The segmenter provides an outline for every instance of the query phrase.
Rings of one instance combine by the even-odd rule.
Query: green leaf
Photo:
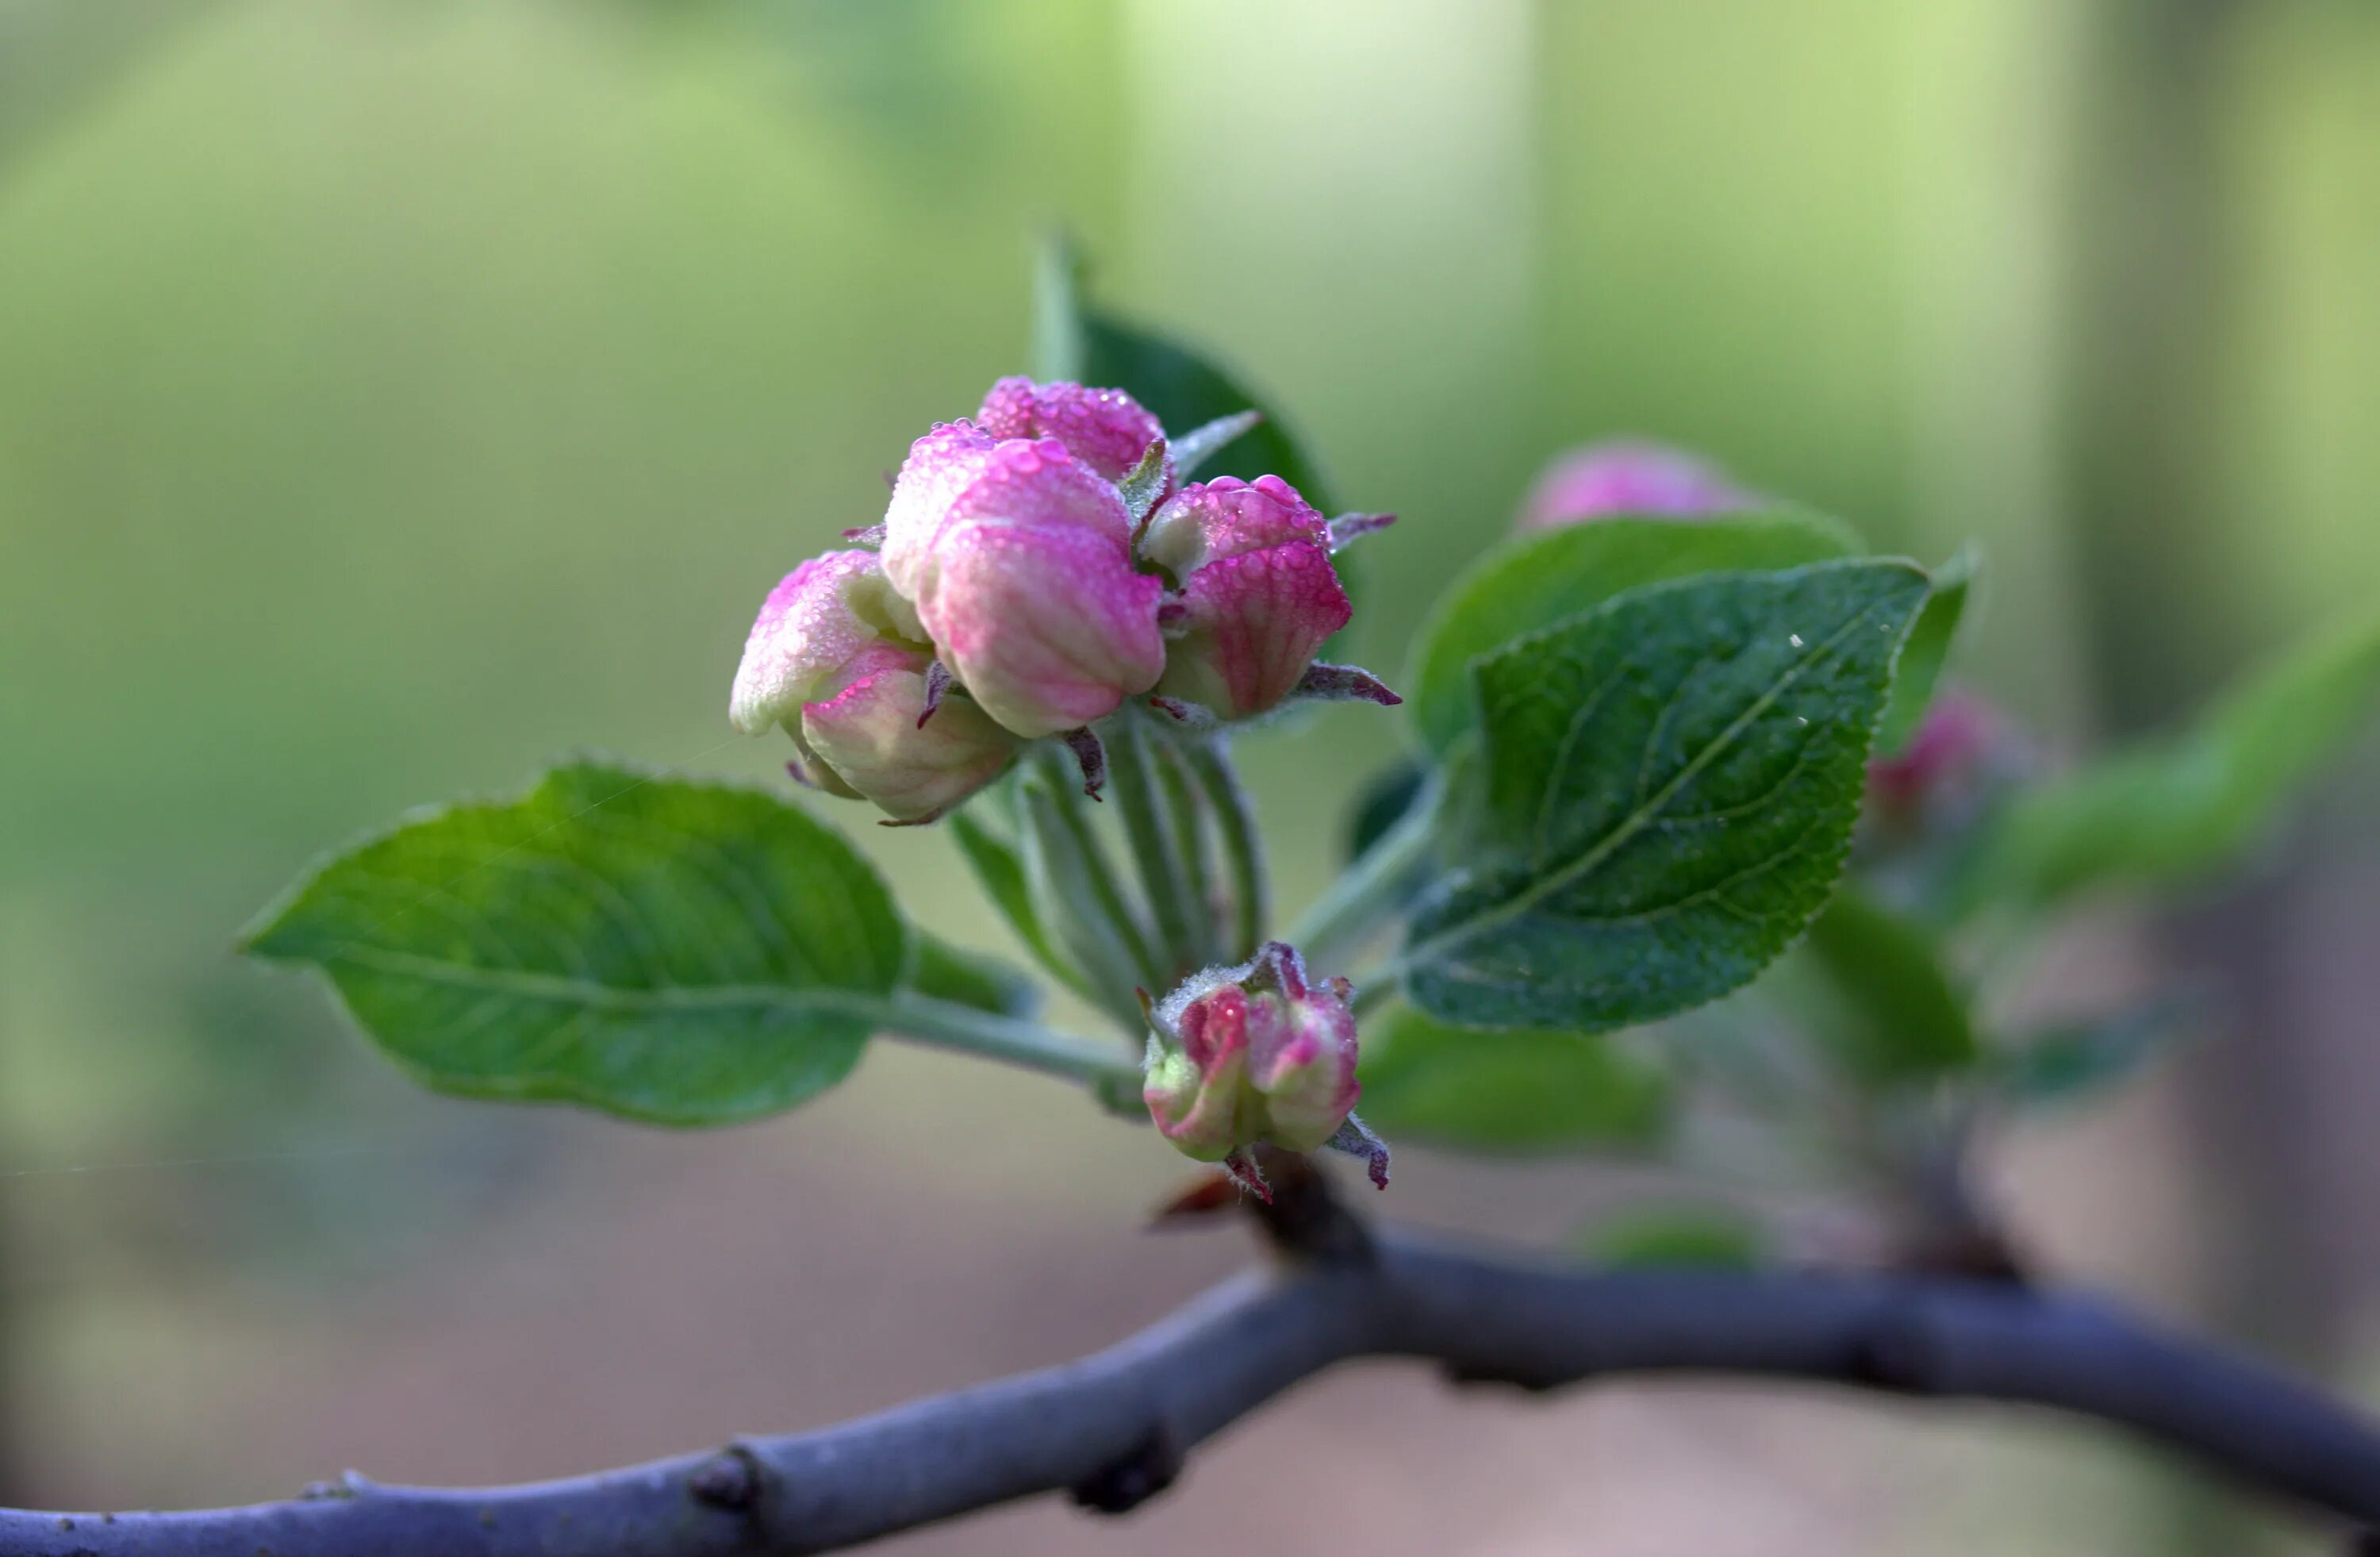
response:
[[[1827,899],[1840,872],[1859,803],[1870,738],[1887,697],[1893,657],[1928,591],[1925,572],[1905,561],[1829,563],[1779,573],[1722,575],[1645,588],[1496,652],[1475,666],[1487,779],[1478,853],[1433,889],[1415,911],[1400,965],[1414,1003],[1451,1023],[1601,1030],[1670,1016],[1742,985],[1791,943]]]
[[[2052,1029],[2029,1038],[1996,1057],[1991,1078],[1995,1089],[2017,1108],[2032,1110],[2079,1103],[2133,1077],[2199,1030],[2204,1009],[2193,993],[2174,993],[2101,1019]]]
[[[1756,1269],[1767,1256],[1767,1241],[1758,1224],[1747,1217],[1717,1207],[1678,1206],[1624,1210],[1600,1222],[1580,1242],[1581,1252],[1597,1263],[1619,1268],[1678,1268],[1738,1271]]]
[[[1896,667],[1894,684],[1876,742],[1876,753],[1888,755],[1899,752],[1916,733],[1931,705],[1934,694],[1955,642],[1980,566],[1979,555],[1971,545],[1932,572],[1933,590],[1909,635]]]
[[[692,1125],[752,1118],[797,1105],[849,1073],[911,955],[906,931],[880,878],[840,835],[771,796],[743,788],[662,779],[608,763],[584,762],[555,769],[519,799],[430,810],[318,866],[244,938],[252,955],[322,970],[366,1032],[430,1087],[470,1097],[570,1101],[650,1122]]]
[[[1535,1153],[1638,1146],[1658,1137],[1669,1120],[1670,1084],[1662,1071],[1604,1037],[1531,1029],[1485,1031],[1450,1027],[1409,1007],[1401,1007],[1363,1038],[1360,1110],[1366,1123],[1392,1139],[1429,1142],[1484,1153]]]
[[[1035,1016],[1040,1004],[1041,987],[1023,970],[999,959],[950,943],[922,931],[916,931],[917,965],[909,986],[919,994],[987,1012],[1021,1018]]]
[[[1523,636],[1554,626],[1640,586],[1718,571],[1778,569],[1852,556],[1864,550],[1857,537],[1837,521],[1793,509],[1700,520],[1619,516],[1515,539],[1480,557],[1441,595],[1417,638],[1402,688],[1426,748],[1441,758],[1475,722],[1469,673],[1475,661]]]
[[[2208,872],[2236,858],[2265,831],[2276,813],[2360,727],[2380,690],[2380,613],[2334,628],[2233,687],[2192,729],[2173,738],[2116,755],[2056,784],[2012,797],[1975,849],[1959,899],[1969,910],[1993,902],[2035,912],[2098,889],[2173,884]]]
[[[1926,931],[1872,898],[1855,883],[1846,882],[1812,924],[1805,944],[1810,959],[1825,976],[1826,997],[1809,1025],[1822,1045],[1864,1085],[1882,1087],[1923,1079],[1970,1067],[1982,1057],[1966,998],[1955,985],[1942,961],[1939,948]]]

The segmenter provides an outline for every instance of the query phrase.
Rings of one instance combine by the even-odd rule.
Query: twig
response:
[[[1358,1356],[1427,1358],[1455,1379],[1543,1389],[1618,1374],[1694,1374],[1809,1381],[1934,1398],[2017,1402],[2095,1417],[2181,1450],[2240,1484],[2366,1527],[2380,1526],[2380,1433],[2362,1415],[2274,1371],[2137,1320],[2101,1301],[1944,1278],[1591,1271],[1520,1262],[1381,1232],[1332,1258],[1243,1273],[1118,1345],[1076,1361],[915,1403],[835,1427],[572,1479],[481,1490],[384,1487],[356,1478],[292,1502],[204,1512],[92,1515],[0,1512],[0,1550],[17,1557],[748,1557],[830,1551],[1025,1497],[1064,1490],[1094,1508],[1125,1508],[1166,1485],[1194,1447],[1303,1379]]]

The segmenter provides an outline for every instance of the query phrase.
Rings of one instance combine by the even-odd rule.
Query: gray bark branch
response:
[[[1078,1360],[939,1396],[839,1425],[569,1479],[476,1490],[382,1486],[356,1478],[289,1502],[219,1510],[103,1515],[0,1511],[0,1550],[16,1557],[742,1557],[827,1551],[1022,1498],[1064,1490],[1092,1507],[1125,1508],[1166,1486],[1190,1449],[1304,1379],[1355,1356],[1426,1358],[1458,1379],[1542,1389],[1616,1375],[1683,1374],[1813,1381],[1933,1398],[2007,1402],[2061,1410],[2128,1429],[2188,1454],[2238,1484],[2366,1527],[2380,1527],[2380,1430],[2361,1413],[2265,1368],[2154,1326],[2097,1300],[1943,1278],[1594,1271],[1524,1263],[1382,1233],[1367,1250],[1236,1276],[1118,1345]]]

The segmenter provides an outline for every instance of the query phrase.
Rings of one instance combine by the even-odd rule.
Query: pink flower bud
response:
[[[1028,739],[1077,728],[1111,713],[1125,697],[1149,689],[1165,666],[1165,646],[1156,620],[1162,582],[1135,570],[1130,556],[1131,518],[1114,487],[1051,441],[1012,440],[957,456],[974,462],[974,476],[948,500],[931,541],[918,552],[910,574],[919,619],[946,663],[980,707],[1003,727]]]
[[[1648,443],[1610,443],[1579,449],[1550,463],[1524,502],[1517,528],[1524,531],[1558,528],[1609,515],[1626,513],[1696,517],[1738,510],[1756,505],[1757,499],[1735,487],[1718,468],[1677,450]]]
[[[771,592],[751,631],[731,697],[730,721],[747,735],[783,727],[800,753],[798,771],[805,780],[840,797],[870,799],[899,821],[928,821],[998,773],[1014,753],[1016,741],[961,699],[949,699],[924,727],[925,672],[933,656],[915,611],[891,587],[874,553],[844,550],[807,561]]]
[[[1296,687],[1323,643],[1350,619],[1351,605],[1331,563],[1329,524],[1287,482],[1269,474],[1251,484],[1228,476],[1185,488],[1154,512],[1142,542],[1142,557],[1165,569],[1180,583],[1180,611],[1168,607],[1175,636],[1158,693],[1205,707],[1225,719],[1241,719],[1271,708]]]
[[[1179,987],[1153,1015],[1143,1097],[1158,1127],[1180,1150],[1199,1161],[1221,1162],[1260,1142],[1303,1152],[1334,1143],[1350,1119],[1358,1094],[1356,1028],[1344,979],[1312,984],[1295,950],[1272,942],[1246,965],[1204,971]]]
[[[1902,831],[1929,823],[1955,823],[1981,805],[1994,784],[2016,778],[2028,761],[2022,742],[2003,713],[1982,698],[1953,687],[1940,692],[1900,752],[1872,760],[1867,768],[1868,810],[1876,824]]]
[[[861,650],[887,637],[922,643],[925,634],[913,608],[892,589],[875,555],[863,550],[831,552],[806,561],[771,590],[751,630],[731,694],[730,720],[737,731],[757,736],[775,725],[795,726],[802,704],[820,696]]]
[[[884,536],[880,555],[883,570],[899,594],[915,601],[918,592],[918,576],[953,503],[989,468],[999,442],[965,420],[937,425],[915,442],[896,478],[883,524]]]
[[[927,666],[932,656],[924,650],[882,641],[862,651],[844,668],[843,684],[832,697],[803,706],[800,739],[822,768],[899,821],[930,821],[998,775],[1014,754],[1018,742],[965,698],[946,697],[927,718]]]
[[[1070,381],[1038,384],[1020,376],[1001,379],[985,396],[975,423],[994,439],[1054,439],[1072,456],[1111,483],[1120,480],[1138,465],[1151,443],[1164,435],[1158,419],[1123,390],[1088,388]],[[1167,489],[1172,488],[1171,456],[1167,456]]]

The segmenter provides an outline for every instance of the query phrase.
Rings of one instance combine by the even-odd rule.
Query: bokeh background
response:
[[[1495,537],[1546,455],[1618,432],[1675,439],[1927,558],[1982,537],[1992,589],[1966,672],[2063,749],[2162,724],[2257,651],[2380,586],[2380,6],[2360,0],[0,0],[0,1498],[57,1507],[277,1497],[349,1465],[383,1479],[519,1479],[829,1420],[1103,1344],[1242,1258],[1234,1237],[1140,1232],[1179,1163],[1043,1082],[880,1044],[849,1087],[780,1122],[692,1136],[419,1095],[341,1028],[316,987],[235,962],[233,932],[314,853],[419,802],[516,787],[550,756],[589,747],[685,771],[766,776],[783,754],[725,731],[724,690],[753,607],[780,571],[879,510],[907,439],[1021,364],[1032,243],[1054,221],[1082,235],[1111,301],[1214,347],[1293,412],[1354,502],[1405,517],[1373,554],[1367,658],[1389,670],[1435,584]],[[1545,1403],[1455,1396],[1415,1369],[1378,1367],[1324,1380],[1197,1459],[1180,1491],[1118,1527],[1039,1505],[895,1543],[897,1551],[1754,1553],[2314,1551],[2166,1461],[2096,1432],[2013,1412],[1937,1411],[1774,1389],[1603,1387]],[[2107,915],[2058,947],[2054,986],[2119,989],[2176,966],[2225,979],[2237,1024],[2115,1105],[1998,1142],[1992,1177],[2048,1267],[2380,1396],[2378,764],[2369,740],[2247,881],[2153,919]],[[1248,748],[1293,902],[1319,882],[1347,793],[1396,747],[1395,718],[1357,709]],[[1645,1177],[1624,1165],[1468,1165],[1401,1154],[1395,1209],[1415,1219],[1558,1240]],[[903,891],[939,929],[996,947],[943,838],[864,829]]]

